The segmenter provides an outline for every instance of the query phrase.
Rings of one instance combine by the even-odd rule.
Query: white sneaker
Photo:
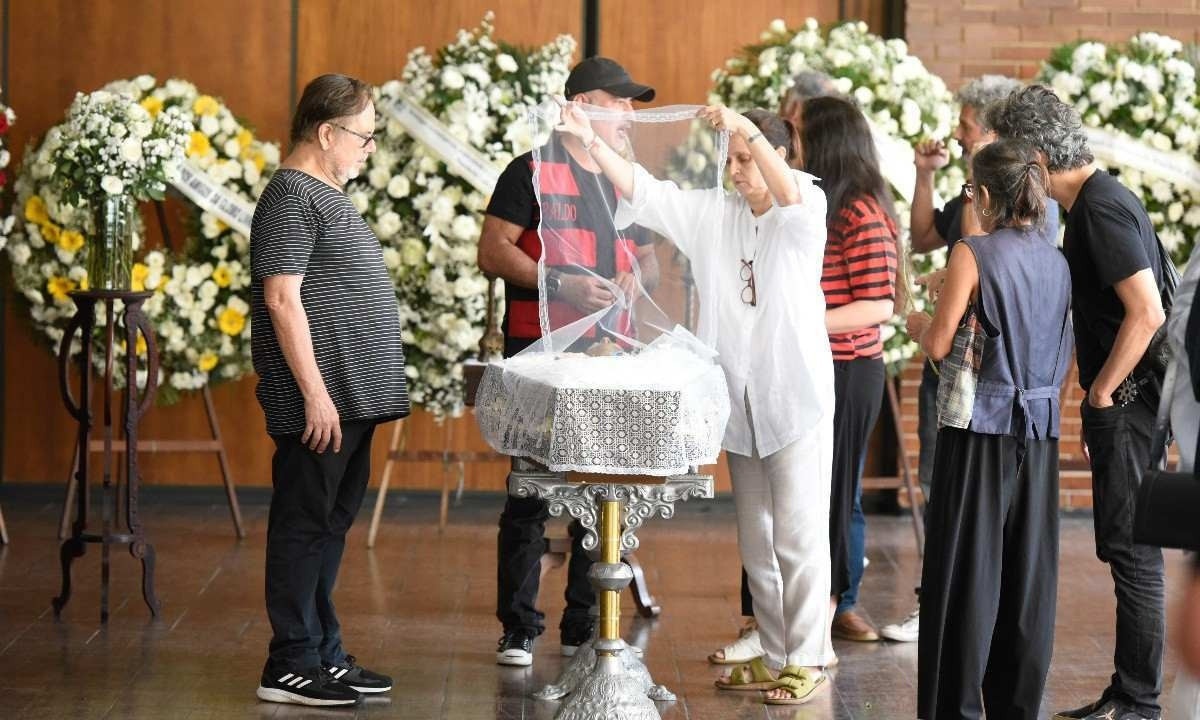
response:
[[[919,635],[919,620],[920,610],[919,606],[907,618],[900,623],[884,626],[880,631],[880,635],[884,638],[897,642],[917,642]]]

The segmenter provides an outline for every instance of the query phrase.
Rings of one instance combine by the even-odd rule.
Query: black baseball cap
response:
[[[644,102],[653,101],[656,91],[651,87],[634,82],[626,70],[614,60],[603,57],[591,57],[581,61],[571,71],[565,84],[565,95],[569,99],[576,95],[594,90],[603,90],[616,96]]]

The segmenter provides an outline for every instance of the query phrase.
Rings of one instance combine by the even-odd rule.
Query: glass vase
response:
[[[133,197],[127,194],[113,195],[106,193],[92,199],[90,205],[93,215],[93,233],[89,239],[87,267],[88,286],[89,290],[130,290],[131,284],[133,241],[137,204]]]

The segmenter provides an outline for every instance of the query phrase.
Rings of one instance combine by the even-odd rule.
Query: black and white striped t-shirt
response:
[[[409,415],[402,340],[395,292],[383,260],[380,243],[345,194],[300,170],[279,169],[262,193],[254,214],[251,233],[252,298],[252,358],[259,379],[256,394],[266,416],[268,433],[278,435],[302,432],[306,422],[303,396],[282,352],[264,301],[263,278],[277,275],[302,275],[301,298],[308,321],[316,362],[330,396],[343,422],[372,419],[384,421]]]

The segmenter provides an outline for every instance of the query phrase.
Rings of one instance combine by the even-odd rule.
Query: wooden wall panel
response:
[[[823,23],[838,20],[838,3],[831,0],[744,0],[732,3],[714,0],[666,0],[650,3],[639,0],[601,0],[599,42],[600,54],[614,58],[623,64],[637,81],[653,85],[657,91],[656,104],[705,104],[712,82],[710,75],[741,47],[756,42],[773,19],[782,18],[791,26],[798,25],[811,15]]]
[[[196,82],[204,91],[218,95],[269,139],[285,140],[293,97],[312,76],[329,71],[345,72],[375,83],[397,78],[410,50],[420,44],[433,49],[450,42],[459,27],[474,27],[488,9],[496,10],[497,37],[519,44],[542,44],[560,33],[571,33],[582,43],[582,3],[575,0],[457,0],[437,3],[424,0],[298,0],[295,87],[291,87],[292,3],[288,0],[210,0],[206,2],[141,0],[10,2],[8,99],[21,117],[11,136],[16,166],[24,144],[60,119],[76,90],[90,90],[112,79],[148,72],[163,78],[176,75]],[[748,0],[734,5],[712,2],[601,0],[600,52],[618,58],[637,77],[657,85],[660,103],[704,101],[712,70],[739,47],[752,41],[777,16],[794,25],[813,15],[823,22],[836,21],[839,3],[829,0]],[[19,301],[9,301],[4,346],[7,375],[5,449],[5,481],[61,483],[70,460],[71,424],[56,394],[54,358],[43,341],[32,334]],[[268,485],[272,449],[254,394],[254,378],[212,392],[239,485]],[[142,459],[145,479],[150,484],[209,484],[219,484],[217,461],[207,456],[146,456]],[[202,401],[196,396],[173,407],[156,409],[142,426],[145,438],[201,438],[207,431]],[[441,483],[440,463],[414,463],[397,467],[393,488],[438,488]],[[410,448],[441,449],[446,429],[419,412],[411,421]],[[467,489],[501,489],[507,465],[503,461],[470,465],[465,473]],[[485,450],[472,417],[450,421],[453,449]],[[376,477],[381,467],[392,426],[379,429],[375,445]],[[728,489],[727,473],[721,463],[718,488]]]
[[[221,97],[266,138],[283,138],[289,121],[290,0],[214,0],[166,3],[155,0],[115,0],[107,1],[43,0],[10,3],[8,100],[20,117],[11,134],[15,169],[25,144],[59,121],[77,90],[92,90],[111,80],[149,72],[162,80],[176,75],[194,82],[205,92]],[[14,481],[61,482],[71,458],[71,423],[57,395],[54,358],[47,344],[30,330],[23,305],[9,296],[5,337],[6,383],[5,477]],[[218,389],[215,394],[235,468],[244,482],[270,466],[263,461],[263,422],[252,397],[252,381]],[[207,431],[202,403],[195,397],[174,407],[156,410],[144,424],[145,437],[196,437]],[[190,457],[156,458],[145,456],[145,470],[148,482],[164,483],[213,482],[217,468],[215,459]]]
[[[475,28],[489,8],[495,11],[496,38],[520,45],[541,45],[564,33],[572,35],[582,43],[582,4],[577,1],[550,2],[542,0],[457,0],[451,2],[429,2],[425,0],[359,0],[352,3],[335,0],[300,0],[297,76],[298,92],[308,80],[326,72],[342,72],[376,84],[399,77],[411,49],[422,45],[432,51],[453,41],[458,28]]]

